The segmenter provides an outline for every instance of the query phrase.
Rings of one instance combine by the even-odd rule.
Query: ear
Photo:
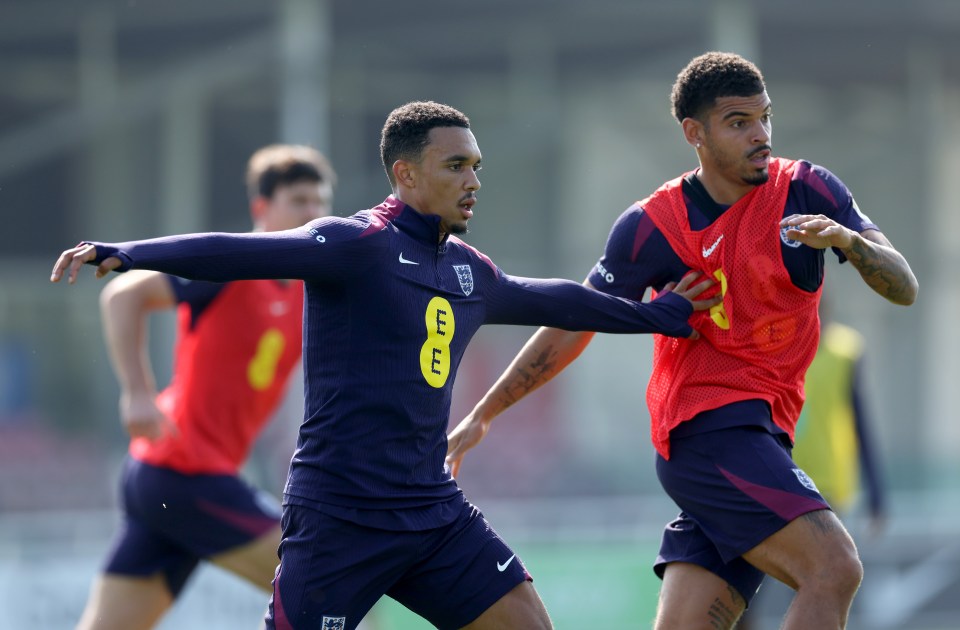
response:
[[[263,221],[266,215],[269,204],[269,200],[261,195],[258,195],[250,201],[250,212],[252,221],[255,225]]]
[[[402,186],[408,188],[415,188],[416,184],[416,175],[413,163],[403,160],[397,160],[392,167],[394,178],[398,186]]]
[[[692,147],[699,148],[705,141],[705,130],[703,124],[699,121],[693,118],[687,117],[681,123],[685,139]]]

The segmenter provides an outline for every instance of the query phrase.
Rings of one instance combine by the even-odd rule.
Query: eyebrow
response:
[[[445,163],[462,162],[469,162],[473,159],[469,156],[463,155],[454,155],[449,157],[444,160]],[[479,164],[483,158],[477,158],[475,163]]]
[[[748,117],[752,115],[748,112],[740,111],[733,111],[724,115],[721,120],[726,120],[733,117]],[[772,106],[768,105],[761,113],[768,113],[772,111]]]

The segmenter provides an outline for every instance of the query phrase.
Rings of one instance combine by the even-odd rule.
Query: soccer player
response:
[[[74,281],[82,263],[96,264],[98,277],[113,269],[150,268],[202,280],[293,277],[306,280],[305,351],[306,409],[285,490],[280,560],[266,621],[268,628],[351,629],[384,593],[440,628],[521,628],[535,630],[553,627],[523,563],[464,496],[445,465],[447,427],[454,377],[469,340],[482,324],[543,325],[621,333],[656,332],[684,337],[697,336],[687,322],[694,309],[708,309],[716,299],[690,301],[711,282],[687,277],[649,305],[601,294],[572,281],[512,277],[455,235],[466,232],[477,201],[481,154],[466,115],[452,107],[432,102],[412,102],[390,113],[381,134],[381,156],[393,193],[378,206],[346,218],[324,218],[292,231],[269,234],[201,234],[115,244],[83,243],[61,254],[50,279]]]
[[[174,601],[201,559],[215,563],[267,591],[271,590],[280,535],[278,503],[237,476],[257,436],[281,401],[291,371],[298,365],[301,353],[303,297],[302,281],[258,280],[222,283],[191,281],[154,271],[137,270],[115,278],[101,292],[101,317],[112,366],[121,386],[120,417],[132,439],[121,479],[123,524],[115,536],[102,575],[95,581],[78,629],[127,630],[152,627]],[[256,151],[249,160],[246,178],[255,233],[286,230],[330,214],[335,174],[325,157],[310,147],[274,144]],[[176,308],[178,323],[174,368],[169,386],[158,394],[146,346],[146,323],[152,311]]]
[[[858,208],[846,186],[827,169],[808,162],[772,157],[771,101],[757,66],[735,54],[711,52],[693,59],[678,75],[672,91],[672,107],[687,143],[694,147],[701,166],[667,183],[626,210],[613,225],[603,255],[584,283],[610,294],[634,299],[694,269],[717,281],[723,302],[690,320],[702,335],[698,342],[655,336],[653,369],[647,393],[658,478],[682,513],[666,527],[655,569],[663,580],[656,623],[658,629],[732,628],[767,573],[797,590],[783,628],[843,628],[863,571],[853,541],[807,475],[792,463],[790,449],[803,398],[803,376],[817,349],[819,330],[817,311],[823,277],[824,249],[832,248],[841,261],[848,260],[870,288],[893,303],[908,305],[915,300],[919,286],[905,259]],[[448,461],[455,476],[466,451],[480,441],[497,414],[551,378],[576,358],[589,342],[591,334],[542,329],[531,338],[497,382],[450,435]]]

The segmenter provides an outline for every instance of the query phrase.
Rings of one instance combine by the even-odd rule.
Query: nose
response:
[[[469,191],[474,191],[478,190],[481,186],[477,173],[478,172],[472,169],[469,169],[469,174],[465,184],[465,189]]]
[[[769,144],[770,142],[772,129],[770,127],[769,123],[765,123],[762,121],[758,121],[755,132],[753,142],[757,144]]]

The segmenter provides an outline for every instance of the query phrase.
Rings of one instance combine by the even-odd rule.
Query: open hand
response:
[[[457,477],[463,458],[467,452],[481,441],[489,429],[489,422],[482,422],[471,413],[448,435],[448,445],[445,463],[450,467],[452,476]]]
[[[97,254],[95,245],[87,243],[81,243],[76,246],[66,250],[60,255],[53,268],[50,278],[51,282],[59,282],[66,272],[68,284],[73,284],[76,280],[79,271],[82,266],[95,260]],[[121,266],[121,259],[114,257],[108,257],[97,266],[95,276],[100,279],[105,276],[111,271]]]

